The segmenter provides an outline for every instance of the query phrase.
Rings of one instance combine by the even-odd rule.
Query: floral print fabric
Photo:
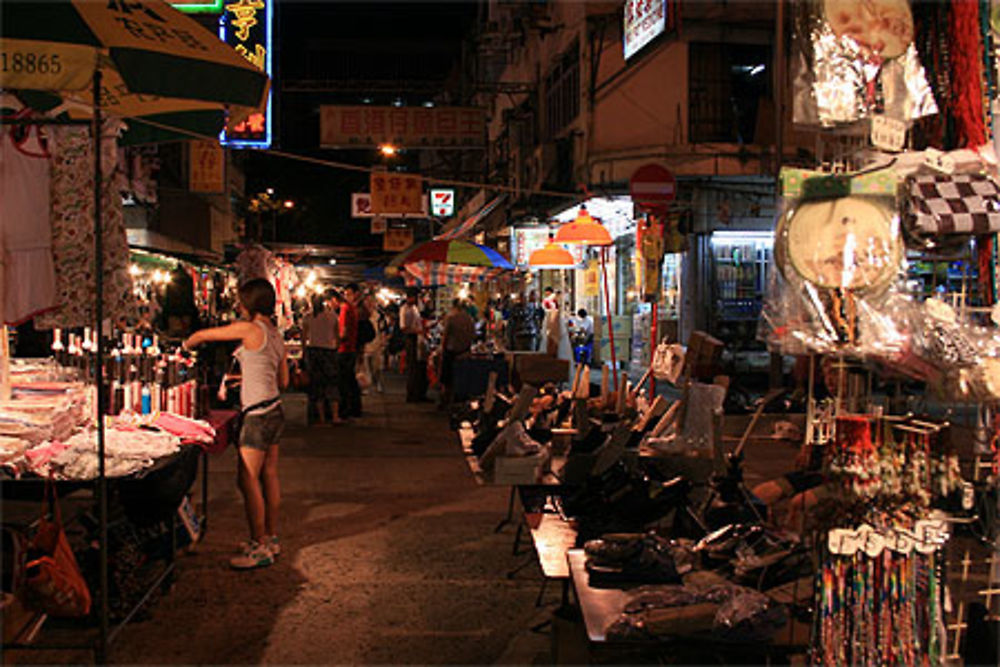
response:
[[[49,149],[52,156],[50,217],[52,232],[52,249],[56,272],[56,309],[35,319],[39,328],[94,326],[96,318],[96,298],[93,170],[92,143],[88,129],[79,127],[53,127]],[[114,130],[118,121],[109,119],[102,134],[102,180],[104,304],[104,317],[115,321],[122,317],[134,317],[131,276],[128,271],[129,253],[120,192],[115,178],[116,156]]]

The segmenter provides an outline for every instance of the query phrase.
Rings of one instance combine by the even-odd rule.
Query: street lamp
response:
[[[270,213],[272,233],[272,241],[276,240],[276,230],[278,213],[283,211],[287,212],[293,210],[296,206],[296,202],[290,199],[282,200],[278,198],[274,197],[275,192],[274,188],[269,187],[262,192],[257,193],[255,197],[250,200],[249,210],[257,214],[257,218],[260,241],[264,241],[264,232],[263,215],[266,211]]]
[[[380,145],[378,149],[381,154],[385,157],[393,157],[398,154],[399,150],[397,146],[387,143]]]

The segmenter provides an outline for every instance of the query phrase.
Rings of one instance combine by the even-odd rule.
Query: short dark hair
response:
[[[553,288],[551,287],[546,287],[545,289],[544,287],[544,292],[549,293],[553,292]]]
[[[352,282],[347,284],[344,289],[347,290],[355,292],[359,292],[360,290],[359,285],[356,283]]]
[[[312,307],[315,315],[323,312],[325,308],[324,300],[321,296],[317,295],[312,298]]]
[[[452,306],[456,308],[458,308],[462,306],[462,300],[459,298],[454,298],[452,302]]]
[[[587,311],[586,310],[581,308],[576,314],[580,317],[587,317],[588,315]]]
[[[259,314],[268,317],[274,317],[276,297],[274,288],[268,280],[263,278],[259,278],[248,281],[240,286],[238,293],[240,301],[251,315]]]

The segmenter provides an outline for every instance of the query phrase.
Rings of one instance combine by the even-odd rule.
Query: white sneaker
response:
[[[281,552],[281,546],[280,541],[277,535],[272,535],[265,539],[264,543],[268,548],[275,561]]]
[[[243,553],[230,559],[230,564],[232,568],[241,570],[261,568],[272,565],[274,561],[271,551],[268,546],[252,541],[250,541]]]

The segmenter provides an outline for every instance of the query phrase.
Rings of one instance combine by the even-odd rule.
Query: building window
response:
[[[561,56],[545,79],[545,92],[546,112],[545,133],[546,139],[551,139],[573,121],[579,113],[580,99],[580,55],[579,42],[575,40],[568,50]]]
[[[760,101],[770,95],[771,68],[770,63],[770,46],[709,43],[691,43],[690,47],[689,66],[690,105],[689,112],[689,135],[691,143],[718,142],[749,144],[754,143]]]

